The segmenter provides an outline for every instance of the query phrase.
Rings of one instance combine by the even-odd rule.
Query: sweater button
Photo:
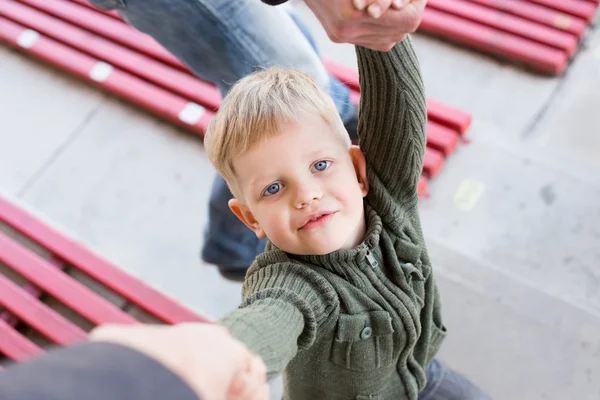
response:
[[[365,340],[370,338],[372,334],[372,328],[370,327],[365,327],[362,331],[360,335],[361,339]]]

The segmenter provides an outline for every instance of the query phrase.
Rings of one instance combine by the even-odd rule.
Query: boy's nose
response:
[[[321,199],[322,195],[322,190],[316,185],[302,185],[297,188],[294,204],[295,208],[300,209],[305,208],[310,205],[311,205],[313,201]]]

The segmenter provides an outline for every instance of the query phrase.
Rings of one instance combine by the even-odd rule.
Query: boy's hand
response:
[[[145,354],[159,362],[179,376],[204,400],[268,400],[268,386],[266,382],[266,369],[262,361],[251,353],[245,346],[233,338],[226,329],[218,325],[198,323],[187,323],[171,326],[155,325],[107,325],[97,328],[90,333],[90,340],[117,343],[131,348]]]
[[[403,0],[401,5],[393,0],[305,0],[305,4],[309,7],[319,20],[332,41],[338,43],[348,43],[380,51],[388,51],[398,42],[402,40],[410,33],[415,32],[421,22],[425,6],[427,0]],[[373,15],[379,15],[375,19]]]

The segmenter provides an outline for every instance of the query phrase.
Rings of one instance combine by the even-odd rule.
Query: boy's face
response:
[[[274,136],[234,160],[238,187],[244,199],[230,199],[230,208],[260,238],[266,237],[279,248],[289,253],[307,255],[325,254],[344,248],[353,248],[362,242],[365,232],[365,223],[363,199],[368,190],[364,155],[358,147],[353,146],[349,149],[340,135],[335,132],[319,115],[306,118],[299,124],[284,125],[281,134]]]

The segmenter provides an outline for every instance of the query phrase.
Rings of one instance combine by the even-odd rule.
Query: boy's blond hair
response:
[[[235,181],[236,173],[233,164],[234,158],[250,150],[263,141],[280,133],[283,124],[300,122],[304,118],[311,115],[320,115],[338,134],[342,135],[346,144],[350,146],[350,140],[331,97],[318,86],[312,76],[299,70],[272,67],[247,76],[234,85],[223,101],[221,107],[207,128],[204,143],[210,161],[225,180],[236,198],[241,199],[241,194]]]

